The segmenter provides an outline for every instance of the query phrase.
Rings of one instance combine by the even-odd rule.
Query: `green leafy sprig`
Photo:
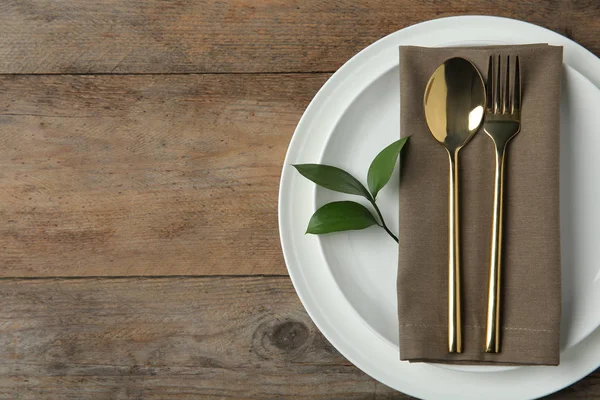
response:
[[[370,202],[376,213],[377,219],[370,210],[361,204],[351,201],[339,201],[326,204],[318,209],[310,219],[306,233],[321,234],[343,231],[364,229],[373,225],[377,225],[382,228],[398,243],[398,238],[390,231],[376,202],[377,195],[384,186],[389,182],[399,154],[409,137],[405,137],[389,145],[376,156],[369,167],[367,178],[368,189],[357,179],[349,173],[337,167],[319,164],[298,164],[294,166],[300,174],[320,186],[335,191],[364,197]]]

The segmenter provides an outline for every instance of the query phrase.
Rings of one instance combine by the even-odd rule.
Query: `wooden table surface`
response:
[[[321,335],[303,309],[287,275],[279,243],[277,225],[277,192],[284,155],[298,119],[317,90],[348,58],[377,39],[406,26],[432,18],[463,14],[503,15],[539,24],[569,37],[600,56],[600,3],[596,0],[479,1],[475,0],[421,1],[224,0],[216,2],[185,0],[38,0],[6,0],[0,3],[0,242],[0,399],[194,399],[219,398],[289,399],[409,399],[366,376],[340,355]],[[600,371],[549,398],[556,399],[600,399]]]

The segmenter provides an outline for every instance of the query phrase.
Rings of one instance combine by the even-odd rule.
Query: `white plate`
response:
[[[600,247],[596,245],[600,223],[600,211],[593,205],[600,192],[600,137],[597,133],[600,122],[600,93],[596,87],[600,82],[600,60],[577,44],[551,31],[523,22],[501,18],[472,16],[440,19],[416,25],[389,35],[357,54],[329,79],[312,101],[298,125],[289,148],[281,180],[279,206],[279,223],[282,246],[290,275],[299,296],[312,319],[334,346],[352,362],[371,376],[396,389],[420,398],[503,399],[527,399],[553,392],[578,380],[600,365],[600,330],[578,344],[600,324],[600,275],[599,271]],[[320,189],[297,174],[290,163],[324,162],[345,168],[363,180],[370,161],[380,149],[399,137],[399,118],[398,45],[442,46],[474,44],[473,37],[478,38],[477,44],[522,43],[546,42],[565,46],[565,70],[561,103],[561,244],[563,256],[563,317],[561,331],[561,365],[557,367],[526,367],[477,375],[426,364],[411,364],[399,361],[396,283],[397,245],[377,228],[320,237],[304,234],[307,222],[317,206],[331,200],[348,197]],[[393,231],[398,231],[398,179],[392,179],[390,185],[381,192],[379,202]]]

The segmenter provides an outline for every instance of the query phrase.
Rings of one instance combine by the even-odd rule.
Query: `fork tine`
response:
[[[496,113],[500,112],[501,96],[501,58],[498,54],[498,59],[496,71],[494,80],[493,84],[494,100],[493,112]]]
[[[513,96],[512,104],[511,113],[519,112],[521,105],[521,82],[520,67],[520,63],[519,56],[516,56],[515,75],[514,81]]]
[[[510,56],[507,56],[506,61],[506,71],[504,79],[504,85],[503,89],[504,91],[503,98],[503,102],[502,113],[507,113],[511,110],[510,105],[511,100],[510,95]]]
[[[494,62],[494,58],[492,54],[489,58],[488,66],[488,70],[486,86],[487,91],[486,94],[486,108],[493,109],[493,100],[494,96],[493,85],[494,70],[493,66]]]

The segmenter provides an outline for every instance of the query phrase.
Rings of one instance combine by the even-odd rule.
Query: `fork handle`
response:
[[[493,214],[491,246],[489,270],[488,295],[487,308],[485,347],[485,352],[490,353],[500,353],[500,326],[501,286],[501,265],[502,243],[503,207],[504,164],[506,143],[495,143],[496,154],[495,156],[496,164],[495,168],[494,189]]]
[[[448,291],[448,346],[450,353],[462,353],[461,309],[460,282],[460,248],[459,233],[460,229],[459,220],[459,197],[458,174],[458,150],[448,150],[450,166],[449,181],[449,236]]]

